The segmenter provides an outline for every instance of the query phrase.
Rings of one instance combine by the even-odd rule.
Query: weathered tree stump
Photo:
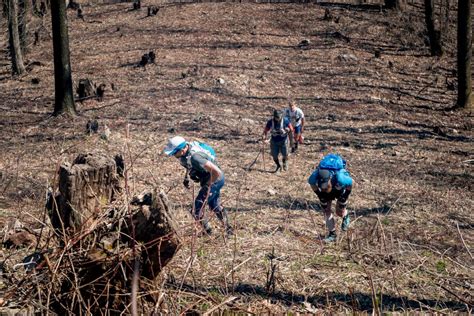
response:
[[[65,250],[75,254],[71,260],[75,270],[63,271],[67,277],[63,280],[60,288],[62,301],[52,302],[52,308],[61,314],[73,311],[78,314],[84,309],[84,302],[97,302],[89,307],[93,314],[104,314],[106,309],[125,310],[128,300],[118,299],[129,295],[132,281],[137,274],[153,281],[178,251],[181,243],[176,232],[174,220],[168,206],[166,194],[156,191],[146,194],[147,199],[134,199],[132,205],[121,205],[117,200],[112,208],[109,204],[120,189],[119,174],[123,174],[124,162],[120,154],[113,158],[97,154],[85,154],[77,157],[71,165],[65,164],[59,168],[59,195],[48,203],[51,210],[52,222],[58,232],[64,232],[71,242],[64,244]],[[81,292],[82,302],[77,301],[77,291]],[[102,293],[99,297],[93,293]],[[121,273],[117,273],[119,265]]]
[[[154,7],[153,5],[148,7],[148,11],[146,12],[148,12],[147,16],[152,16],[157,15],[158,11],[159,13],[159,8],[155,6]]]
[[[106,87],[106,85],[102,83],[102,84],[99,85],[96,90],[96,95],[99,102],[103,101],[104,96]]]
[[[169,209],[166,195],[162,192],[156,192],[146,194],[151,200],[151,204],[149,208],[143,207],[130,218],[127,219],[127,228],[121,230],[124,232],[122,240],[131,243],[139,243],[143,245],[141,252],[141,256],[142,268],[141,275],[149,279],[154,279],[162,269],[169,262],[180,247],[180,241],[176,233],[175,223]]]
[[[116,191],[121,191],[120,187],[115,160],[98,154],[87,154],[78,156],[71,165],[65,164],[60,167],[59,174],[59,194],[56,198],[54,203],[50,201],[51,217],[53,226],[58,230],[69,229],[75,232],[82,230],[83,227],[87,227],[96,217],[102,206],[109,204],[112,200]]]
[[[88,98],[95,97],[96,95],[96,90],[92,81],[88,79],[80,79],[79,82],[78,87],[76,92],[77,92],[79,99],[80,100]]]

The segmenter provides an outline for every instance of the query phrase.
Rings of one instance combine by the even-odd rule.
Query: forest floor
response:
[[[146,17],[146,9],[130,11],[131,4],[84,6],[85,21],[76,18],[75,12],[69,11],[71,62],[75,87],[79,79],[88,78],[107,87],[104,100],[77,101],[79,117],[51,117],[54,101],[53,58],[48,17],[40,34],[41,42],[28,53],[29,73],[16,79],[10,76],[6,55],[0,60],[0,228],[15,220],[36,229],[43,214],[46,188],[55,183],[58,166],[84,152],[97,151],[123,154],[129,167],[129,185],[134,194],[159,184],[168,193],[184,245],[161,276],[156,289],[162,294],[162,313],[205,312],[224,302],[219,308],[246,313],[303,313],[365,311],[405,311],[470,312],[474,299],[474,250],[473,183],[474,135],[472,113],[449,110],[456,102],[455,51],[451,44],[443,58],[430,57],[424,41],[423,15],[415,10],[405,13],[344,7],[330,7],[332,20],[324,20],[325,7],[314,4],[197,3],[193,4],[162,4],[142,0],[142,6],[154,4],[161,8],[156,16]],[[189,213],[194,193],[181,185],[184,171],[175,158],[166,158],[161,152],[168,138],[177,134],[191,140],[200,138],[214,147],[227,180],[221,196],[235,227],[235,236],[226,239],[214,215],[209,213],[215,232],[212,236],[193,238],[194,221]],[[336,244],[321,244],[325,231],[323,215],[307,180],[320,158],[330,152],[340,153],[348,162],[348,168],[356,183],[348,205],[353,224],[347,233],[340,232]],[[290,96],[306,114],[305,142],[290,160],[289,172],[271,173],[274,167],[266,147],[265,160],[259,159],[251,172],[246,169],[262,149],[261,133],[274,108],[285,108]],[[152,50],[158,55],[155,64],[137,67],[142,55]],[[86,122],[96,118],[100,126],[99,134],[87,135]],[[13,250],[2,248],[0,258],[8,266],[16,263],[10,256]],[[112,133],[107,140],[99,136],[106,125]],[[306,38],[310,45],[297,45]]]

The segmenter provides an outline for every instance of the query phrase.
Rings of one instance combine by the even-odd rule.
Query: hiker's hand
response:
[[[188,189],[190,189],[190,183],[189,178],[185,177],[187,178],[184,178],[183,183],[184,187]]]

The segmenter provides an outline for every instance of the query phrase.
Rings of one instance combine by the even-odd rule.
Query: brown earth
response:
[[[413,6],[405,13],[330,7],[339,22],[323,20],[325,7],[313,4],[263,4],[239,3],[162,4],[146,1],[142,5],[159,5],[158,16],[146,17],[146,9],[130,12],[131,4],[84,6],[85,21],[76,18],[74,11],[69,13],[71,56],[74,82],[85,77],[107,85],[104,101],[88,100],[78,104],[79,117],[51,117],[54,100],[52,45],[46,29],[41,32],[42,42],[27,55],[28,60],[41,62],[25,76],[10,78],[7,59],[1,60],[0,87],[1,132],[0,177],[0,211],[3,224],[15,217],[36,229],[42,219],[46,188],[55,183],[59,163],[73,160],[77,154],[94,150],[124,154],[129,168],[129,186],[134,193],[159,184],[169,193],[185,244],[154,287],[163,296],[159,307],[163,313],[205,312],[225,301],[221,309],[253,313],[372,311],[375,304],[384,311],[407,310],[452,312],[472,309],[474,288],[473,271],[473,119],[472,113],[449,110],[456,102],[455,54],[452,34],[446,55],[440,59],[430,57],[424,39],[423,15]],[[193,221],[188,212],[194,194],[180,185],[184,172],[176,161],[160,154],[168,137],[178,134],[190,139],[203,139],[215,148],[227,181],[221,195],[236,228],[235,237],[225,240],[220,227],[213,236],[193,238]],[[354,223],[348,233],[340,233],[336,245],[323,245],[319,238],[325,234],[324,220],[314,194],[306,181],[319,159],[328,152],[339,152],[347,161],[356,184],[348,206]],[[267,151],[250,172],[245,169],[260,151],[262,129],[273,108],[285,107],[287,97],[293,97],[306,114],[305,143],[291,159],[289,172],[269,173],[273,166]],[[143,54],[151,50],[157,54],[156,63],[144,67],[135,67]],[[101,133],[89,136],[85,131],[88,119],[98,119]],[[1,252],[6,265],[16,264],[5,248]],[[106,125],[112,133],[106,141],[100,135]],[[304,38],[311,42],[308,47],[297,47]],[[39,84],[32,84],[32,78],[40,78]],[[214,216],[211,224],[220,226]]]

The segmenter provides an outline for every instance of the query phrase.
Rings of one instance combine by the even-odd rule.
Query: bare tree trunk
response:
[[[471,83],[471,69],[472,47],[472,34],[471,11],[471,0],[458,0],[458,30],[457,34],[458,46],[457,58],[458,76],[458,94],[457,107],[462,108],[469,109],[473,108],[471,97],[472,90]]]
[[[399,11],[403,11],[405,7],[405,1],[407,0],[384,0],[384,4],[386,9],[395,9]]]
[[[19,8],[18,17],[19,21],[18,25],[20,41],[20,44],[22,51],[23,54],[26,54],[27,51],[28,39],[27,35],[28,31],[28,27],[27,29],[28,22],[29,4],[29,0],[19,0]]]
[[[17,0],[8,0],[8,19],[9,39],[10,53],[12,64],[12,71],[14,75],[19,75],[25,72],[25,68],[22,54],[20,45],[20,41],[18,27],[18,21]]]
[[[55,91],[55,105],[53,115],[58,115],[62,113],[68,113],[73,115],[77,114],[74,101],[72,85],[72,77],[71,72],[68,33],[66,10],[66,5],[64,0],[51,0],[51,14],[53,39],[54,61]]]
[[[425,20],[427,28],[430,45],[431,56],[443,56],[443,50],[441,44],[441,32],[435,29],[434,20],[434,0],[425,0]]]

